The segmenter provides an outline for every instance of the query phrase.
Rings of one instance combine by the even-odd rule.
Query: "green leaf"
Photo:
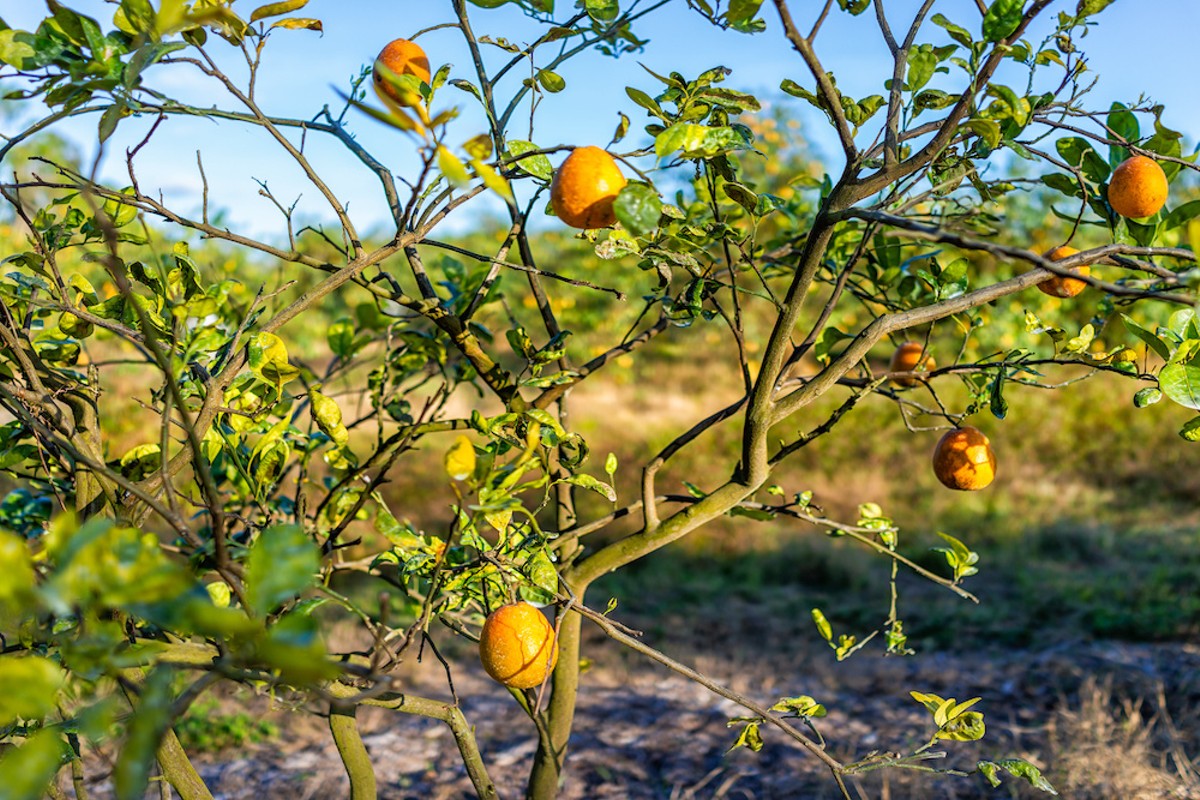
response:
[[[610,502],[616,502],[617,497],[615,491],[610,485],[586,474],[581,473],[570,476],[563,481],[595,492],[603,496]]]
[[[62,764],[68,750],[57,729],[44,729],[29,737],[21,746],[6,750],[0,760],[0,777],[3,781],[4,797],[8,800],[42,800],[46,795],[47,788]]]
[[[51,660],[37,656],[0,656],[0,685],[9,687],[8,691],[0,693],[0,728],[12,725],[19,720],[38,721],[55,711],[59,691],[63,688],[66,678],[62,668]]]
[[[974,43],[969,31],[952,22],[941,13],[937,13],[931,18],[932,22],[946,30],[952,39],[957,42],[970,49]]]
[[[527,573],[531,581],[537,586],[552,594],[558,593],[558,574],[553,564],[544,550],[539,550],[533,555],[527,566]]]
[[[1076,16],[1082,17],[1093,15],[1103,10],[1116,1],[1114,0],[1078,0]]]
[[[989,7],[984,17],[982,25],[982,31],[984,39],[989,42],[998,42],[1007,38],[1015,32],[1021,22],[1024,0],[994,0]]]
[[[1191,409],[1200,410],[1200,366],[1196,366],[1174,363],[1166,366],[1162,369],[1158,377],[1160,388],[1167,397],[1179,404]]]
[[[753,20],[764,0],[730,0],[728,9],[726,13],[726,18],[730,25],[740,28]]]
[[[1106,121],[1107,127],[1116,135],[1131,143],[1140,140],[1140,127],[1136,116],[1125,106],[1119,103],[1113,103]],[[1114,168],[1128,158],[1130,154],[1128,148],[1114,144],[1109,146],[1109,164]]]
[[[662,212],[662,204],[656,191],[648,185],[640,182],[630,182],[620,190],[613,206],[618,221],[634,236],[648,235],[657,228]]]
[[[537,81],[542,86],[544,90],[550,93],[557,93],[563,91],[566,86],[565,80],[558,74],[548,69],[540,69],[536,74]]]
[[[1124,314],[1120,314],[1126,328],[1138,338],[1144,342],[1158,355],[1164,360],[1170,359],[1170,349],[1167,344],[1155,334],[1142,326]]]
[[[1200,417],[1196,417],[1187,422],[1179,431],[1179,435],[1186,440],[1192,442],[1200,441]]]
[[[859,15],[869,7],[871,0],[838,0],[838,4],[841,10],[849,12],[852,15]]]
[[[926,85],[932,77],[939,62],[937,55],[930,44],[923,44],[910,49],[908,58],[907,75],[905,82],[905,90],[912,92],[918,91]]]
[[[993,762],[987,761],[979,761],[977,764],[977,770],[987,781],[992,788],[996,788],[1000,786],[1002,782],[997,775],[999,769],[999,765]]]
[[[1102,183],[1108,179],[1111,169],[1107,161],[1101,158],[1091,143],[1080,137],[1067,137],[1056,141],[1056,149],[1065,161],[1072,166],[1081,168],[1085,176],[1091,181],[1098,184]]]
[[[616,455],[610,452],[607,457],[605,463],[605,472],[609,475],[611,479],[617,470],[618,466],[618,461]]]
[[[1154,404],[1161,400],[1163,395],[1162,391],[1154,387],[1146,387],[1135,393],[1133,400],[1135,407],[1140,408],[1144,408]]]
[[[620,12],[618,0],[586,0],[585,7],[588,14],[595,20],[602,23],[611,22],[616,19]]]
[[[551,162],[545,154],[539,154],[522,158],[520,156],[539,149],[533,142],[521,140],[507,140],[508,157],[506,160],[524,172],[534,177],[544,180],[550,180],[553,175],[553,168]],[[520,158],[514,162],[512,158]]]
[[[995,763],[995,766],[1001,767],[1015,777],[1023,778],[1033,787],[1047,793],[1057,796],[1058,792],[1043,776],[1039,769],[1024,759],[1012,758],[1008,759],[1002,759]]]
[[[975,118],[967,121],[963,126],[979,136],[984,142],[988,148],[994,150],[1000,143],[1002,139],[1002,130],[999,124],[995,120],[979,118]]]
[[[0,61],[19,70],[29,70],[38,67],[38,53],[34,46],[35,39],[34,35],[28,32],[14,29],[0,30]]]
[[[358,349],[355,342],[356,327],[353,320],[344,317],[337,320],[330,325],[326,332],[327,343],[334,354],[343,360],[353,355]]]
[[[1181,205],[1173,209],[1163,220],[1162,225],[1162,230],[1171,230],[1181,226],[1200,215],[1200,200],[1192,200]]]
[[[313,584],[320,560],[317,547],[301,527],[293,525],[276,525],[263,530],[250,548],[246,563],[246,593],[250,611],[263,617],[282,603],[291,599]]]
[[[111,136],[120,120],[129,115],[129,110],[124,103],[118,102],[106,108],[99,119],[98,130],[99,142],[103,143]]]
[[[114,17],[114,23],[120,30],[133,36],[144,34],[149,34],[155,29],[156,15],[148,0],[121,0],[120,6]]]

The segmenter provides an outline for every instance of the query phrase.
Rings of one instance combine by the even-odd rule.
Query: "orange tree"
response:
[[[445,0],[443,24],[404,36],[344,89],[343,104],[303,120],[276,115],[255,86],[272,38],[321,29],[296,0],[243,9],[241,3],[121,1],[105,23],[56,2],[35,31],[0,29],[1,75],[31,121],[0,148],[5,157],[77,118],[95,119],[100,144],[137,118],[146,132],[124,155],[128,179],[112,186],[66,160],[41,157],[2,182],[8,222],[19,232],[0,279],[0,468],[16,486],[0,507],[0,684],[0,781],[8,797],[39,798],[62,768],[84,785],[86,747],[114,742],[116,795],[140,798],[155,767],[183,798],[210,797],[171,728],[192,700],[219,681],[273,688],[327,718],[357,799],[375,795],[375,772],[357,731],[355,709],[368,704],[445,721],[480,797],[498,796],[459,705],[410,694],[395,668],[440,637],[484,638],[484,663],[527,713],[537,746],[526,795],[553,798],[564,775],[580,678],[583,624],[743,706],[737,745],[792,742],[825,766],[846,797],[845,776],[888,767],[1020,779],[1052,792],[1033,764],[1005,758],[934,770],[940,747],[985,735],[979,708],[913,690],[932,715],[927,740],[914,750],[834,758],[837,729],[818,733],[826,709],[802,687],[774,703],[740,695],[674,660],[587,602],[590,584],[722,517],[789,518],[862,544],[896,572],[910,569],[964,597],[979,556],[948,535],[940,576],[907,557],[886,511],[867,502],[856,520],[826,519],[807,493],[773,484],[773,469],[868,401],[894,403],[905,418],[952,429],[937,452],[938,476],[959,489],[979,489],[1010,465],[964,417],[1006,414],[1006,391],[1051,382],[1056,371],[1126,375],[1141,406],[1168,399],[1200,409],[1195,250],[1168,244],[1198,237],[1197,203],[1170,205],[1168,184],[1194,165],[1156,107],[1094,106],[1079,40],[1110,0],[978,0],[956,21],[934,12],[932,0],[903,21],[883,0],[688,2],[585,0],[557,10],[553,0]],[[783,78],[779,89],[822,112],[841,147],[827,175],[770,192],[762,162],[790,144],[753,137],[759,99],[726,85],[728,70],[648,76],[627,94],[648,115],[643,136],[624,115],[608,150],[536,141],[539,100],[569,87],[557,71],[565,60],[639,51],[638,22],[649,14],[701,14],[732,37],[784,35],[808,79]],[[612,477],[630,466],[595,462],[566,416],[570,391],[615,359],[700,330],[725,332],[737,357],[723,365],[743,389],[740,398],[694,422],[637,470],[640,496],[618,500]],[[137,169],[139,150],[175,115],[199,116],[255,130],[299,170],[327,205],[332,227],[293,229],[291,209],[279,202],[288,235],[266,242],[210,217],[207,189],[198,214],[170,205]],[[891,68],[870,97],[845,96],[819,56],[823,22],[843,13],[890,54]],[[346,149],[372,176],[392,222],[371,244],[304,146],[318,136]],[[556,294],[604,290],[633,307],[633,326],[589,359],[573,351],[570,314],[555,312]],[[714,426],[737,426],[742,452],[714,484],[666,494],[656,479],[665,464]],[[445,497],[454,510],[442,529],[424,532],[396,515],[418,443],[445,453]],[[550,203],[613,268],[602,279],[536,261],[531,241]],[[1087,288],[1048,319],[1024,315],[1025,346],[998,350],[974,345],[991,324],[1013,325],[1007,298],[1045,284]],[[1002,218],[1006,194],[1038,192],[1063,220],[1052,260],[1016,237]],[[508,228],[493,250],[462,248],[435,233],[488,195],[503,202]],[[839,633],[814,609],[815,632],[843,659],[874,640],[892,654],[910,652],[895,594],[877,631]],[[257,255],[304,289],[223,275],[187,246],[198,238]],[[421,162],[401,176],[351,132],[381,120]],[[199,108],[158,89],[165,73],[187,73],[217,86],[228,102]],[[539,37],[519,45],[490,28],[487,9],[508,4],[543,26]],[[435,53],[445,37],[462,37],[473,62],[463,70],[440,65]],[[331,653],[322,634],[332,624],[358,626],[362,647]],[[149,441],[121,449],[113,435],[117,412],[134,415]],[[295,344],[319,321],[329,350],[300,359]],[[134,398],[113,397],[123,369],[136,371]],[[469,414],[450,413],[454,394],[483,398]],[[831,415],[813,418],[814,400],[841,395]],[[482,109],[481,131],[456,118],[470,104]],[[768,320],[765,342],[747,341],[749,320]],[[908,340],[893,374],[878,365]],[[518,323],[518,308],[537,308],[536,325]],[[777,16],[781,34],[767,33],[760,13]],[[575,152],[557,180],[553,163]],[[1200,439],[1200,419],[1181,432]]]

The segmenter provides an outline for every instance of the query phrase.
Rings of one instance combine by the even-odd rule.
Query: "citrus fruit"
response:
[[[1154,215],[1162,208],[1168,198],[1168,185],[1165,173],[1156,161],[1145,156],[1137,155],[1126,160],[1116,167],[1111,176],[1107,192],[1109,204],[1117,214],[1129,218],[1142,218]]]
[[[932,356],[926,353],[923,343],[910,341],[900,345],[893,354],[889,366],[889,373],[898,373],[919,371],[930,372],[936,368],[936,363]],[[898,386],[909,387],[917,385],[918,379],[914,377],[891,377],[892,382]]]
[[[410,75],[425,83],[430,83],[431,73],[428,59],[422,48],[413,42],[400,38],[389,42],[378,55],[373,68],[373,81],[376,91],[385,102],[391,101],[403,106],[412,106],[420,103],[420,96],[412,92],[406,92],[387,79],[381,69],[385,68],[395,76]]]
[[[483,627],[479,645],[480,659],[485,670],[493,679],[506,686],[521,689],[533,688],[541,684],[557,662],[558,648],[553,627],[539,609],[525,602],[518,602],[498,608],[488,616]]]
[[[1055,275],[1041,283],[1037,284],[1037,288],[1048,295],[1061,298],[1069,298],[1078,295],[1086,288],[1087,284],[1083,281],[1059,275]],[[1076,255],[1079,251],[1069,246],[1064,245],[1052,249],[1045,254],[1046,259],[1057,261]],[[1090,267],[1084,265],[1072,269],[1071,272],[1085,277],[1090,274]]]
[[[567,225],[582,229],[609,228],[616,220],[613,204],[617,195],[627,182],[612,156],[603,149],[593,146],[575,148],[556,171],[551,188],[551,205],[556,215]]]
[[[980,430],[971,426],[964,426],[947,432],[938,442],[933,455],[933,466],[936,477],[948,488],[969,491],[979,490],[990,484],[995,476],[996,458],[988,439]]]

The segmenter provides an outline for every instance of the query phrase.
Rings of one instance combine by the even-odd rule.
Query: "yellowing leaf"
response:
[[[254,10],[250,17],[250,22],[252,23],[262,19],[274,16],[278,16],[298,10],[307,4],[308,0],[282,0],[282,2],[276,2],[261,6]]]
[[[471,176],[462,161],[445,146],[439,146],[437,153],[438,168],[448,180],[455,184],[461,185],[469,182]]]
[[[229,606],[231,601],[231,590],[228,584],[222,581],[216,581],[205,586],[207,592],[213,604],[219,608],[225,608]]]
[[[486,186],[506,200],[511,201],[513,197],[511,189],[506,179],[490,166],[477,159],[473,159],[470,164]]]
[[[474,472],[476,461],[476,456],[474,448],[470,440],[464,435],[460,435],[445,455],[445,468],[448,475],[451,479],[458,481],[464,480]]]
[[[506,531],[511,521],[512,514],[512,510],[504,510],[504,511],[485,513],[484,517],[488,524],[496,530],[499,534],[503,535]]]
[[[319,386],[313,385],[309,390],[309,396],[313,418],[322,432],[326,434],[338,447],[343,447],[347,444],[349,435],[347,429],[342,423],[342,412],[336,401],[320,392]]]

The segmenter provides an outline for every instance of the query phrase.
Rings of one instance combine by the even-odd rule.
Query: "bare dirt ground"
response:
[[[729,664],[697,656],[694,666],[738,692],[768,705],[781,695],[811,694],[830,709],[820,726],[834,756],[848,761],[874,750],[904,750],[918,746],[931,731],[927,713],[907,695],[910,688],[962,699],[979,696],[989,731],[983,743],[947,743],[948,757],[939,766],[971,769],[978,758],[1024,757],[1043,768],[1064,797],[1085,800],[1200,799],[1200,646],[1189,644],[1060,643],[1033,652],[917,656],[896,660],[862,654],[838,666],[827,653]],[[741,709],[660,666],[603,654],[581,693],[569,770],[560,796],[568,800],[727,798],[835,798],[835,788],[814,759],[768,728],[762,752],[728,751],[737,733],[726,725]],[[348,785],[320,717],[272,708],[266,699],[250,698],[249,708],[274,717],[282,732],[272,740],[240,751],[197,756],[197,766],[218,800],[318,800],[348,797]],[[372,709],[360,714],[361,727],[377,773],[381,799],[446,800],[475,797],[447,728],[439,722]],[[454,684],[502,798],[520,797],[535,747],[532,726],[510,697],[465,657]],[[980,779],[891,771],[868,774],[851,782],[857,797],[931,800],[1045,797],[1008,779],[1001,789],[988,789]],[[411,673],[413,692],[448,697],[444,673],[432,658]],[[102,779],[94,787],[94,797],[108,796]]]

